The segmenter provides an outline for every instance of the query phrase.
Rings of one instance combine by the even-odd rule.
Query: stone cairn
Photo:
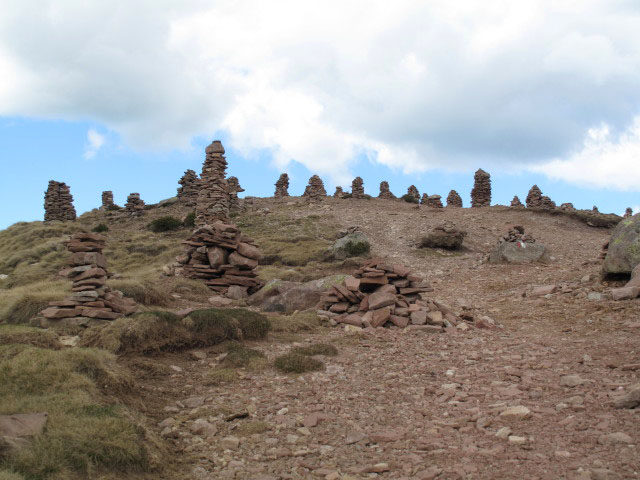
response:
[[[352,198],[357,199],[361,199],[365,197],[364,189],[363,184],[363,180],[362,178],[358,176],[352,182]]]
[[[70,268],[63,271],[72,281],[72,294],[67,300],[50,302],[48,307],[39,313],[47,319],[55,320],[66,319],[73,319],[73,324],[87,326],[92,319],[107,320],[113,320],[124,315],[129,315],[137,311],[136,303],[132,299],[124,297],[121,292],[110,289],[106,284],[108,275],[107,268],[107,262],[102,252],[105,246],[106,240],[104,236],[94,233],[81,233],[74,234],[66,244],[67,250],[73,254],[69,261]]]
[[[336,186],[336,188],[335,192],[333,196],[335,198],[344,198],[344,194],[345,195],[342,187],[340,186]]]
[[[526,234],[523,226],[515,226],[509,230],[507,234],[503,236],[499,239],[499,243],[503,243],[507,242],[514,243],[520,242],[521,243],[535,243],[535,239],[530,235]]]
[[[540,199],[540,208],[544,210],[552,210],[556,209],[556,204],[550,198],[550,197],[543,195]]]
[[[76,219],[76,212],[73,203],[73,198],[70,192],[70,188],[63,182],[58,182],[50,179],[44,198],[44,207],[45,211],[44,222],[58,220],[63,221]]]
[[[422,195],[420,202],[420,204],[426,205],[429,196],[425,191]]]
[[[110,208],[114,207],[113,192],[111,191],[103,191],[102,193],[101,200],[102,202],[101,209],[106,210],[110,209]]]
[[[422,203],[424,203],[426,207],[435,208],[443,208],[443,206],[440,195],[434,195],[436,194],[427,196],[426,201]],[[424,201],[424,196],[423,199]]]
[[[447,202],[447,207],[463,208],[462,200],[459,194],[455,190],[451,190],[448,195],[446,200]]]
[[[145,205],[144,201],[140,197],[140,193],[132,193],[127,197],[127,201],[125,204],[125,208],[126,212],[134,216],[142,215]]]
[[[626,218],[633,216],[633,211],[631,207],[627,207],[626,209],[623,217]]]
[[[386,181],[382,181],[380,184],[380,192],[378,198],[389,199],[396,199],[396,197],[390,190],[389,183]]]
[[[518,196],[516,194],[512,200],[510,206],[516,208],[524,207],[524,206],[521,202]]]
[[[229,218],[229,196],[227,182],[225,178],[227,163],[224,155],[225,151],[220,141],[215,139],[205,150],[205,159],[202,170],[201,176],[201,184],[198,195],[196,206],[196,217],[195,222],[197,226],[210,225],[217,221],[228,222]]]
[[[319,200],[327,195],[322,179],[318,175],[314,175],[309,179],[309,183],[305,189],[303,196],[307,197],[311,200]]]
[[[408,187],[407,194],[413,197],[419,202],[420,200],[420,195],[418,189],[414,186],[416,185],[410,185],[412,186]]]
[[[240,202],[238,197],[238,193],[246,191],[240,186],[238,178],[234,176],[232,176],[227,179],[227,183],[229,194],[229,206],[230,212],[237,212],[241,210]]]
[[[534,184],[529,191],[526,200],[526,204],[527,208],[539,208],[541,204],[542,193],[539,187]]]
[[[409,268],[401,265],[392,265],[377,258],[368,262],[351,276],[346,277],[342,284],[334,286],[323,295],[318,306],[320,315],[327,316],[337,323],[369,328],[373,328],[394,325],[401,328],[407,327],[439,332],[445,327],[455,326],[463,321],[452,310],[443,304],[429,298],[427,293],[433,291],[430,285],[419,276],[412,274]]]
[[[274,198],[281,198],[289,196],[288,190],[289,184],[289,178],[287,172],[280,175],[278,180],[275,184],[275,189]]]
[[[198,196],[201,183],[199,178],[194,170],[188,169],[178,182],[181,186],[177,190],[177,197],[187,205],[190,206],[195,206],[197,201]]]
[[[576,211],[576,210],[573,204],[569,202],[565,203],[564,203],[558,208],[563,211]]]
[[[594,205],[592,209],[592,212],[595,213],[600,213],[598,207]]]
[[[478,169],[474,175],[474,186],[471,192],[471,207],[483,207],[490,206],[491,200],[491,184],[490,175],[482,169]]]

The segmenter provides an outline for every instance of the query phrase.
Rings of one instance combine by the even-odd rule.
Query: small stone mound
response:
[[[227,183],[229,195],[229,208],[230,212],[237,212],[241,210],[240,201],[238,197],[238,193],[246,191],[240,186],[238,178],[234,176],[232,176],[227,179]]]
[[[526,208],[539,208],[541,203],[542,192],[538,186],[534,184],[529,191],[525,201],[526,201]]]
[[[563,211],[576,211],[576,210],[573,204],[568,202],[567,203],[563,203],[559,208]]]
[[[319,200],[327,195],[322,179],[318,175],[314,175],[309,179],[309,183],[305,189],[303,196],[309,198],[309,200]]]
[[[412,185],[408,188],[407,193],[407,195],[409,195],[415,198],[416,202],[416,203],[420,201],[420,194],[418,190],[415,186],[416,185]]]
[[[447,198],[447,207],[459,208],[463,208],[462,200],[460,196],[457,191],[453,190],[451,190],[448,195]]]
[[[553,210],[556,208],[556,204],[550,198],[550,197],[544,195],[540,197],[540,204],[539,208],[543,209],[544,210]]]
[[[57,220],[61,221],[76,220],[76,212],[73,203],[73,198],[70,192],[70,188],[63,182],[58,182],[50,179],[44,198],[44,207],[45,211],[44,218],[44,222]]]
[[[145,206],[145,202],[140,198],[140,193],[132,193],[127,197],[127,201],[125,204],[125,211],[129,214],[133,216],[137,216],[142,214]]]
[[[256,267],[261,256],[258,248],[252,239],[241,234],[236,225],[216,222],[211,225],[205,225],[196,229],[188,240],[183,242],[187,247],[186,254],[178,257],[176,263],[168,267],[169,274],[180,275],[190,278],[203,279],[210,289],[234,298],[243,298],[258,290],[261,284],[257,277]]]
[[[440,195],[434,195],[436,194],[432,195],[429,195],[424,203],[426,207],[435,208],[443,208],[443,206]]]
[[[507,234],[502,236],[499,241],[499,243],[503,243],[507,242],[514,243],[535,243],[535,239],[529,234],[525,234],[525,229],[521,226],[515,226],[509,230]]]
[[[425,205],[427,204],[429,195],[425,192],[423,192],[423,193],[420,200],[420,204]]]
[[[441,225],[437,226],[428,234],[422,238],[419,244],[419,248],[434,248],[459,249],[462,245],[463,241],[467,234],[467,232],[460,229],[454,224],[451,222],[446,222]]]
[[[114,205],[113,192],[111,191],[104,191],[102,192],[101,201],[101,209],[104,210],[114,207],[115,203]]]
[[[500,238],[498,245],[490,254],[488,259],[490,263],[501,263],[518,264],[529,263],[547,260],[548,254],[546,247],[540,243],[536,243],[535,239],[530,235],[525,233],[524,227],[520,226],[514,226],[508,233]]]
[[[490,206],[491,200],[491,184],[490,175],[482,169],[478,169],[474,175],[474,186],[471,192],[471,207],[481,207]]]
[[[380,184],[380,192],[378,196],[378,198],[387,199],[396,199],[396,196],[391,192],[390,191],[389,183],[386,181],[382,181]]]
[[[226,175],[227,162],[224,156],[225,151],[220,140],[214,140],[205,150],[205,159],[203,165],[201,176],[201,186],[198,194],[196,206],[196,218],[195,222],[197,226],[210,225],[217,221],[228,222],[229,218],[229,196]]]
[[[401,265],[392,265],[376,258],[368,262],[351,276],[346,277],[342,284],[334,286],[324,294],[318,306],[320,315],[326,315],[338,324],[344,324],[362,328],[372,328],[388,326],[407,327],[440,333],[445,328],[465,323],[448,306],[429,298],[428,293],[433,291],[430,285],[419,276],[412,274],[409,268]]]
[[[65,319],[65,323],[82,326],[88,326],[98,320],[113,320],[122,316],[131,314],[137,311],[137,306],[133,300],[122,296],[121,292],[111,290],[106,284],[108,276],[106,259],[102,253],[106,243],[105,237],[95,233],[83,233],[75,233],[66,244],[67,250],[73,254],[68,263],[72,267],[64,271],[65,275],[73,281],[72,288],[72,294],[67,300],[50,302],[48,307],[39,313],[47,320],[60,320]]]
[[[289,178],[287,173],[282,173],[279,178],[275,184],[275,189],[274,198],[281,198],[289,196],[288,190],[289,184]]]
[[[181,186],[177,190],[177,197],[187,205],[192,206],[196,205],[201,183],[199,178],[194,170],[188,169],[178,182]]]
[[[341,186],[337,186],[335,192],[333,196],[335,198],[344,198],[345,193],[344,192],[342,187]]]
[[[516,194],[512,200],[510,206],[515,208],[524,207],[524,206],[521,202],[518,196]]]
[[[594,205],[592,208],[592,212],[595,213],[600,213],[598,207]]]
[[[352,182],[352,198],[356,199],[360,199],[365,198],[365,196],[363,184],[363,180],[362,178],[358,176]]]
[[[633,211],[631,207],[627,207],[623,216],[625,218],[627,218],[633,216]]]

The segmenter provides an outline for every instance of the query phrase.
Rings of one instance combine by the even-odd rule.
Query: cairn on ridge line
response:
[[[626,209],[623,217],[626,218],[633,216],[633,211],[631,207],[627,207]]]
[[[427,197],[425,204],[427,207],[434,208],[443,208],[443,205],[441,201],[441,196],[436,194]]]
[[[289,196],[288,190],[289,184],[289,178],[287,173],[282,173],[279,178],[275,184],[275,189],[274,198],[281,198]]]
[[[113,192],[111,191],[103,191],[101,197],[101,209],[103,210],[107,210],[115,205],[114,203],[113,196]]]
[[[140,193],[132,193],[127,197],[127,201],[125,204],[125,208],[126,212],[133,216],[138,216],[142,214],[145,206],[145,202],[140,198]]]
[[[196,217],[195,222],[197,226],[211,225],[217,221],[228,223],[229,219],[229,196],[226,175],[227,162],[224,156],[225,151],[220,140],[215,140],[205,148],[205,159],[203,165],[201,176],[201,184],[197,199],[196,208]]]
[[[227,179],[227,183],[229,194],[229,208],[230,212],[237,212],[241,210],[240,202],[238,197],[238,193],[246,191],[240,186],[238,178],[234,176],[232,176]]]
[[[76,219],[76,212],[73,203],[73,198],[70,192],[70,188],[63,182],[58,182],[50,179],[44,198],[44,207],[45,211],[44,218],[44,222],[58,220],[63,221]]]
[[[378,196],[378,198],[389,199],[396,199],[396,197],[390,190],[389,183],[386,181],[382,181],[380,184],[380,192]]]
[[[516,194],[512,200],[510,206],[511,207],[517,208],[524,207],[524,206],[521,202],[518,196]]]
[[[595,213],[600,213],[598,207],[594,205],[592,209],[592,212]]]
[[[491,183],[490,174],[479,168],[474,175],[474,186],[471,192],[471,207],[486,207],[491,205]]]
[[[413,197],[417,201],[419,202],[420,200],[420,195],[418,189],[414,186],[416,185],[412,185],[408,187],[407,194]]]
[[[177,190],[177,197],[188,206],[194,206],[196,205],[201,183],[199,178],[194,170],[188,169],[178,182],[181,186]]]
[[[364,189],[363,184],[363,180],[361,177],[357,176],[352,182],[352,198],[357,199],[361,199],[365,197]]]
[[[527,208],[539,208],[541,204],[542,193],[539,187],[535,183],[529,191],[525,201]]]
[[[104,236],[94,233],[79,232],[73,235],[66,244],[67,250],[73,254],[68,262],[71,267],[63,271],[67,277],[72,280],[72,295],[65,300],[50,302],[48,307],[39,313],[48,320],[58,320],[74,318],[73,325],[88,326],[93,319],[100,320],[113,320],[124,315],[129,315],[137,311],[136,303],[132,299],[124,297],[121,292],[110,289],[106,284],[108,276],[107,262],[102,252],[105,247],[106,241]]]
[[[427,204],[429,195],[425,192],[424,191],[420,200],[420,204],[425,205]]]
[[[314,175],[309,179],[309,183],[305,189],[303,196],[309,198],[309,200],[319,200],[327,195],[322,179],[318,175]]]
[[[573,204],[569,202],[568,202],[561,204],[560,209],[560,210],[565,211],[576,211],[576,210]]]
[[[333,196],[335,198],[344,198],[344,194],[345,195],[342,187],[340,186],[336,186],[336,189]]]
[[[461,208],[463,207],[462,200],[459,194],[455,190],[451,190],[448,195],[446,200],[447,204],[447,207]]]

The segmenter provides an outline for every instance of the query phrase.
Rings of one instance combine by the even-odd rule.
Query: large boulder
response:
[[[501,263],[518,264],[538,262],[542,262],[548,260],[548,252],[545,246],[539,243],[517,242],[503,242],[496,247],[490,254],[489,258],[489,262],[494,264]]]
[[[335,276],[326,277],[304,283],[282,281],[278,279],[271,280],[261,289],[246,300],[249,305],[255,306],[267,312],[275,312],[290,313],[315,308],[324,292],[332,286],[339,284],[344,280],[345,275],[333,275]]]
[[[418,247],[435,248],[456,249],[460,248],[466,235],[466,232],[458,228],[452,222],[445,222],[445,223],[436,227],[421,239]]]
[[[606,274],[630,274],[636,266],[640,264],[640,214],[636,214],[635,216],[622,220],[616,227],[612,233],[609,243],[609,247],[604,261],[603,270]]]
[[[330,249],[330,255],[336,259],[346,259],[344,258],[363,255],[369,252],[371,247],[369,240],[363,232],[359,231],[354,231],[338,239]]]

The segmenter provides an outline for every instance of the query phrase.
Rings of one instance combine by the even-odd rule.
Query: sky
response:
[[[113,190],[116,202],[124,204],[127,194],[138,191],[148,204],[175,195],[178,180],[186,169],[200,171],[206,145],[219,138],[226,148],[230,175],[238,176],[247,196],[270,196],[280,172],[291,176],[290,193],[301,194],[311,174],[320,174],[330,194],[338,184],[347,190],[356,174],[364,178],[366,192],[376,196],[381,180],[388,180],[394,193],[401,196],[412,183],[422,192],[446,196],[451,188],[458,191],[467,207],[475,169],[482,168],[493,176],[493,204],[508,204],[515,194],[523,201],[534,182],[557,203],[573,202],[575,206],[622,214],[628,205],[640,211],[640,3],[635,0],[433,1],[326,0],[322,2],[235,0],[138,1],[0,0],[0,229],[19,221],[42,220],[44,191],[50,178],[68,183],[79,213],[98,207],[102,190]]]

